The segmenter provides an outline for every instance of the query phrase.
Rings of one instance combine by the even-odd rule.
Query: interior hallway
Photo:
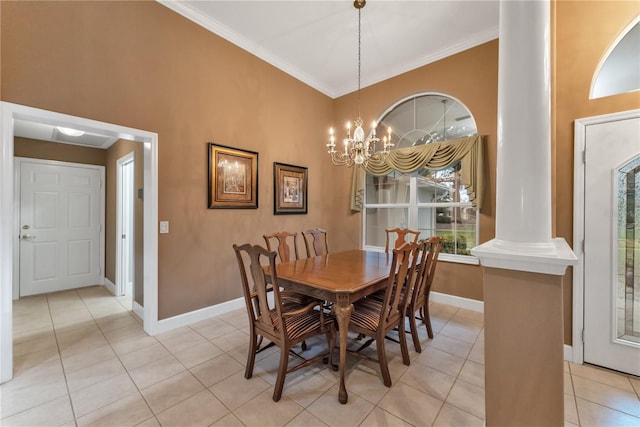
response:
[[[337,400],[338,375],[319,363],[286,376],[282,400],[278,403],[271,401],[279,351],[272,348],[258,355],[253,379],[244,379],[244,367],[248,345],[248,324],[245,308],[153,337],[146,336],[138,318],[125,308],[131,301],[115,299],[101,286],[23,298],[13,304],[14,358],[14,379],[0,386],[0,426],[72,426],[77,425],[138,426],[383,426],[484,426],[484,359],[482,314],[442,304],[431,304],[434,340],[428,339],[422,326],[423,353],[411,352],[411,367],[402,365],[399,346],[391,341],[387,343],[393,386],[387,389],[380,380],[377,364],[350,358],[347,382],[349,403],[341,406]],[[640,379],[589,366],[565,363],[565,426],[640,426]],[[322,342],[312,341],[308,352],[320,349]]]

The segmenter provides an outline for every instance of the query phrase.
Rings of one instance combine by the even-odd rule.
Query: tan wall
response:
[[[116,227],[117,205],[116,201],[117,191],[117,160],[134,151],[134,256],[135,260],[134,271],[134,298],[137,303],[143,306],[143,232],[144,218],[143,199],[139,198],[137,190],[144,187],[144,147],[142,143],[125,140],[119,140],[106,151],[107,162],[106,167],[106,209],[105,243],[106,247],[105,266],[105,275],[112,283],[116,284],[116,248],[117,240]]]
[[[368,121],[379,118],[384,111],[399,100],[413,94],[424,92],[441,92],[457,98],[468,107],[475,119],[479,134],[486,135],[486,168],[484,201],[480,213],[480,243],[495,237],[495,175],[496,153],[497,101],[498,42],[495,40],[476,47],[377,84],[363,89],[361,93],[361,108],[363,118]],[[432,290],[445,293],[478,300],[483,300],[482,267],[454,263],[440,262]],[[336,124],[355,119],[357,104],[355,93],[336,99]],[[357,214],[347,218],[351,232],[343,237],[347,241],[359,240],[361,215]],[[336,197],[336,204],[348,196],[349,187],[342,189]],[[348,182],[350,171],[339,170],[343,179]]]
[[[14,137],[14,156],[49,160],[62,161],[76,163],[106,166],[107,162],[106,151],[102,149],[65,144],[19,137]]]
[[[313,225],[328,228],[332,251],[358,247],[361,240],[360,215],[349,212],[350,169],[333,167],[324,153],[328,126],[355,118],[356,102],[354,93],[334,101],[154,2],[1,2],[1,99],[8,101],[157,132],[159,136],[159,219],[171,221],[171,234],[159,236],[159,314],[163,318],[239,297],[237,270],[230,248],[233,242],[260,242],[262,233],[281,229],[300,230]],[[573,157],[573,120],[579,118],[639,107],[638,92],[590,101],[588,95],[592,74],[607,46],[640,10],[637,2],[560,2],[554,3],[553,90],[553,194],[554,234],[572,243]],[[495,187],[497,100],[497,41],[493,41],[362,90],[362,116],[368,120],[379,116],[388,106],[413,93],[428,91],[444,92],[461,100],[473,113],[480,133],[487,135],[487,184],[480,222],[480,242],[487,241],[495,235]],[[258,210],[206,210],[207,141],[259,151],[260,206]],[[273,216],[272,165],[274,161],[309,167],[309,215]],[[482,300],[481,268],[442,262],[433,290]],[[571,343],[571,288],[564,286],[565,343]]]
[[[622,30],[627,27],[640,12],[640,1],[559,1],[554,3],[555,22],[552,77],[553,81],[552,99],[554,124],[552,135],[555,165],[554,170],[554,203],[555,235],[566,239],[569,244],[573,246],[573,199],[574,123],[576,119],[640,108],[640,92],[635,92],[589,100],[591,82],[598,63]],[[572,330],[572,291],[571,268],[564,279],[564,289],[565,343],[570,345]]]
[[[238,269],[231,247],[233,243],[261,243],[262,234],[278,230],[298,230],[318,226],[327,228],[332,236],[340,236],[345,207],[340,214],[324,203],[323,196],[342,184],[333,174],[322,138],[332,120],[334,101],[154,1],[137,2],[2,2],[1,30],[2,44],[2,100],[155,132],[159,134],[159,220],[170,221],[170,233],[159,235],[159,315],[160,319],[241,297]],[[207,210],[207,145],[209,141],[259,152],[259,210]],[[307,215],[273,216],[273,165],[275,161],[309,167],[309,203]],[[345,242],[353,248],[359,243]]]
[[[604,52],[618,35],[640,12],[640,3],[623,1],[583,2],[558,1],[553,3],[553,56],[552,67],[553,79],[552,102],[553,184],[552,193],[554,237],[563,237],[572,245],[573,209],[573,127],[575,119],[640,107],[640,93],[636,92],[592,100],[588,99],[592,76]],[[485,242],[495,236],[495,185],[497,105],[497,40],[477,47],[362,90],[362,117],[374,119],[394,103],[410,94],[426,91],[439,91],[453,96],[465,103],[475,117],[480,134],[488,135],[487,154],[488,161],[485,200],[481,210],[480,227],[480,243]],[[479,267],[441,262],[434,285],[435,291],[476,299],[482,299],[483,280]],[[570,268],[564,280],[564,342],[570,345],[572,330],[572,282]],[[352,119],[356,106],[354,93],[336,100],[336,124]],[[360,215],[352,215],[347,219],[353,231],[343,239],[360,240]],[[333,199],[342,200],[345,196],[341,194]],[[346,174],[340,179],[349,179]]]

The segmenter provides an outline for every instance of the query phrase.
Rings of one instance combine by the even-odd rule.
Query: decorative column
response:
[[[578,261],[564,239],[551,239],[550,52],[550,5],[548,1],[520,1],[500,1],[498,108],[498,124],[496,238],[473,249],[471,253],[480,259],[484,277],[486,426],[530,425],[564,426],[562,279],[567,266]]]

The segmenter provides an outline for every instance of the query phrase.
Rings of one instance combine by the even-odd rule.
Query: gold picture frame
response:
[[[286,164],[274,162],[274,215],[293,214],[307,214],[308,194],[308,168]]]
[[[258,209],[258,153],[215,144],[210,142],[208,146],[209,160],[208,209]]]

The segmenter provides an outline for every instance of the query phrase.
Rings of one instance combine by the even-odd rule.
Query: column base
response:
[[[487,426],[564,426],[564,401],[562,287],[562,276],[489,268],[484,268],[485,340],[485,417]]]

